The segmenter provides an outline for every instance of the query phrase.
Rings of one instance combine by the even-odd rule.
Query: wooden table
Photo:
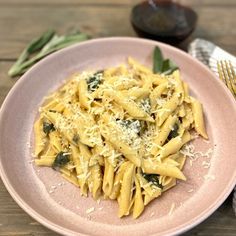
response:
[[[56,29],[60,34],[78,28],[88,33],[94,37],[117,36],[136,36],[129,22],[129,16],[132,5],[138,2],[137,0],[41,0],[0,0],[0,105],[5,97],[17,80],[7,77],[7,71],[16,59],[21,51],[30,40],[50,28]],[[188,42],[194,38],[199,37],[212,41],[231,53],[236,55],[236,27],[235,29],[236,4],[236,0],[198,0],[181,1],[188,2],[197,11],[199,18],[198,26]],[[8,193],[0,179],[0,235],[58,235],[36,222],[23,211],[14,201]],[[231,205],[232,194],[217,211],[205,221],[184,235],[208,235],[231,236],[236,235],[236,218],[233,213]]]

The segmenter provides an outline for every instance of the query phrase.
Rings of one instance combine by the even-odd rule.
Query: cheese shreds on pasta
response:
[[[195,150],[194,146],[188,142],[197,136],[191,135],[193,131],[207,140],[204,122],[204,117],[201,103],[195,98],[191,97],[186,90],[179,69],[168,75],[156,74],[130,57],[128,63],[98,71],[87,71],[73,74],[58,90],[46,97],[42,105],[39,109],[39,117],[34,123],[35,141],[35,165],[51,167],[56,171],[60,171],[63,177],[71,183],[80,188],[80,194],[86,198],[89,194],[100,204],[100,198],[116,200],[119,206],[118,216],[123,217],[133,213],[133,218],[140,217],[146,205],[177,184],[177,179],[185,182],[186,178],[182,170],[187,156],[191,164],[201,156],[208,157],[212,154],[211,148],[205,153]],[[202,165],[205,169],[210,167],[210,161],[203,161]],[[92,207],[86,210],[86,214],[91,214],[96,208]],[[169,215],[173,212],[176,204],[172,204]],[[213,179],[212,176],[205,176],[204,179]],[[51,187],[51,194],[57,188]],[[154,211],[150,216],[154,215]]]

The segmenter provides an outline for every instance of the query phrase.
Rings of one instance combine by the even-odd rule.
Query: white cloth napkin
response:
[[[189,54],[191,55],[202,62],[206,65],[218,76],[217,65],[217,60],[230,60],[235,69],[236,67],[236,57],[235,57],[217,46],[211,42],[201,39],[196,39],[190,43],[188,50]],[[235,185],[233,199],[233,203],[232,203],[235,215],[236,215],[236,187]]]

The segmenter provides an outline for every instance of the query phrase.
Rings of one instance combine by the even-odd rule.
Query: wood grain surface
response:
[[[120,36],[136,36],[129,22],[130,12],[133,5],[141,1],[133,0],[28,0],[0,0],[0,105],[9,91],[18,79],[12,79],[7,76],[7,72],[27,43],[33,38],[38,36],[49,28],[55,29],[58,33],[63,33],[73,30],[80,29],[88,33],[93,37]],[[183,49],[193,39],[199,37],[212,41],[236,56],[236,23],[235,19],[236,13],[236,0],[180,0],[180,2],[190,5],[197,11],[199,18],[197,28],[191,37],[182,45]],[[36,222],[21,209],[14,201],[8,193],[0,179],[0,235],[58,235]],[[230,195],[223,205],[210,217],[198,226],[183,235],[220,236],[236,236],[236,218],[231,207],[232,197]]]

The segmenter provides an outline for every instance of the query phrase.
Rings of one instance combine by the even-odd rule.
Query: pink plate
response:
[[[60,51],[49,56],[40,62],[22,77],[10,92],[1,108],[0,121],[0,171],[2,179],[10,194],[15,200],[28,214],[47,227],[59,233],[67,235],[134,235],[172,235],[182,233],[197,225],[215,211],[223,202],[232,190],[236,182],[236,145],[232,143],[236,138],[236,105],[233,97],[223,83],[218,79],[203,65],[187,54],[173,47],[153,41],[134,38],[106,38],[87,41]],[[131,56],[148,66],[152,66],[152,55],[155,44],[161,47],[165,57],[173,59],[180,68],[184,80],[189,84],[191,94],[199,99],[203,104],[207,129],[210,138],[208,143],[199,138],[194,141],[195,150],[210,154],[200,157],[194,161],[187,160],[184,172],[188,179],[186,182],[181,182],[174,188],[163,194],[163,196],[153,201],[145,210],[142,216],[135,221],[130,217],[120,219],[116,216],[118,208],[115,201],[103,201],[99,204],[90,198],[80,197],[79,189],[67,182],[56,172],[50,168],[36,168],[32,162],[31,148],[32,140],[32,129],[34,120],[37,114],[37,110],[42,101],[43,97],[61,85],[63,80],[73,72],[91,69],[100,69],[110,67],[126,61],[127,57]],[[95,206],[95,210],[90,214],[86,214],[86,210]]]

